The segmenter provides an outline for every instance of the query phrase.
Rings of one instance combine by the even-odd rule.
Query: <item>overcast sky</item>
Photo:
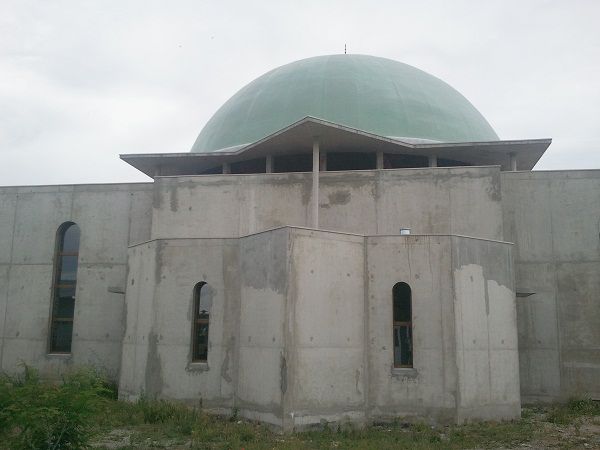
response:
[[[600,1],[429,1],[239,1],[19,0],[0,0],[0,185],[149,181],[147,177],[117,158],[120,153],[188,152],[204,124],[221,104],[247,83],[272,68],[306,57],[343,52],[345,42],[349,53],[369,54],[403,61],[441,78],[466,96],[489,121],[501,139],[553,138],[553,142],[536,169],[600,168]]]

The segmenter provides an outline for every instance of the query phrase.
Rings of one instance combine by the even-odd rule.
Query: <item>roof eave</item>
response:
[[[549,139],[509,140],[504,141],[432,143],[412,143],[378,135],[313,117],[306,117],[278,131],[255,142],[238,148],[232,146],[232,151],[222,151],[205,153],[120,154],[120,158],[152,178],[158,175],[191,175],[228,163],[262,157],[269,155],[307,153],[312,151],[312,143],[315,138],[319,138],[322,151],[346,151],[382,151],[386,153],[400,153],[416,155],[435,155],[441,158],[452,159],[475,165],[500,165],[504,169],[508,168],[509,154],[515,154],[519,170],[531,170],[542,156],[553,140]]]

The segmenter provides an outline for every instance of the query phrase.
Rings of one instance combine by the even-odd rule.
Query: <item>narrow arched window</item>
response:
[[[399,282],[394,285],[393,290],[393,338],[394,360],[394,367],[413,367],[412,327],[412,307],[411,288],[407,283]]]
[[[207,295],[203,294],[203,287],[207,284],[204,282],[199,282],[194,286],[193,303],[193,309],[192,356],[192,362],[207,362],[208,348],[209,320],[209,300]]]
[[[49,349],[51,353],[70,353],[71,349],[77,275],[80,234],[79,226],[72,222],[67,222],[60,226],[57,233],[56,252],[54,262],[53,298]]]

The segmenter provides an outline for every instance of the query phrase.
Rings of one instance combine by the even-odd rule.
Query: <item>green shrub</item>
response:
[[[587,415],[591,416],[600,415],[600,401],[594,400],[589,398],[585,399],[572,399],[566,404],[570,412],[575,415]]]
[[[559,404],[552,407],[546,418],[547,421],[552,423],[565,425],[574,422],[581,416],[591,416],[600,415],[600,402],[588,398],[586,399],[574,399],[569,400],[566,404]]]
[[[12,449],[75,449],[84,447],[92,436],[91,427],[94,416],[102,404],[113,395],[104,378],[90,370],[80,370],[64,377],[63,382],[56,384],[42,382],[34,369],[24,366],[23,375],[14,376],[0,375],[0,435],[2,442]]]

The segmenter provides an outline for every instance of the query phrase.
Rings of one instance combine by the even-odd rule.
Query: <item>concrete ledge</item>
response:
[[[206,372],[210,370],[210,368],[207,362],[190,362],[186,367],[186,371],[193,372]]]
[[[53,359],[57,359],[68,360],[72,359],[72,353],[47,353],[46,356],[46,358]]]
[[[236,237],[206,237],[184,238],[156,238],[141,242],[129,245],[128,249],[158,241],[187,241],[210,240],[233,240],[245,238],[284,229],[297,230],[304,230],[317,233],[351,236],[366,238],[401,238],[405,240],[409,240],[422,237],[453,237],[499,243],[510,245],[514,245],[514,243],[506,241],[456,234],[424,234],[396,235],[384,234],[368,235],[331,230],[297,226],[291,225],[285,225],[268,229],[249,234]]]
[[[392,368],[391,371],[391,376],[396,379],[417,379],[419,375],[417,369],[413,368]]]

